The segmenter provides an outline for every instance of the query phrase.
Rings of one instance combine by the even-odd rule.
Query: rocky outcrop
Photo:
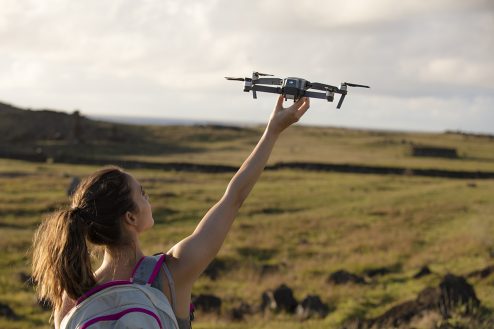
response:
[[[438,319],[448,319],[453,314],[459,310],[464,315],[472,315],[480,306],[480,302],[476,295],[472,286],[462,277],[450,274],[446,274],[438,287],[427,287],[420,292],[415,300],[407,301],[399,304],[391,308],[380,316],[372,319],[351,319],[344,324],[342,329],[364,329],[399,328],[409,328],[411,323],[415,320],[426,317],[432,317],[431,314],[435,315]]]
[[[344,270],[338,270],[338,271],[331,273],[327,279],[327,283],[338,285],[350,283],[359,284],[365,284],[365,279],[362,277]]]

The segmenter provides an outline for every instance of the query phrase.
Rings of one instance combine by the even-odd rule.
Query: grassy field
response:
[[[356,316],[369,318],[377,316],[398,303],[415,298],[418,292],[428,286],[436,286],[447,272],[463,276],[494,263],[494,180],[462,180],[406,176],[347,174],[289,170],[265,171],[244,205],[218,258],[225,265],[215,281],[203,275],[194,288],[194,294],[208,293],[220,296],[224,300],[221,316],[198,314],[193,328],[338,328],[345,320]],[[90,166],[0,160],[0,303],[9,305],[18,316],[18,320],[8,320],[0,314],[0,328],[48,328],[49,313],[38,306],[31,287],[27,287],[19,277],[21,273],[29,273],[29,252],[33,231],[47,212],[67,205],[66,191],[72,176],[84,176],[98,168]],[[385,133],[309,127],[294,127],[283,135],[269,162],[303,161],[427,168],[494,171],[494,141],[488,138],[448,134]],[[210,174],[140,169],[130,171],[150,194],[156,225],[142,236],[143,248],[149,253],[164,251],[192,232],[198,221],[223,193],[232,174]],[[167,143],[180,142],[184,150],[173,152],[128,152],[114,157],[146,161],[178,161],[240,165],[261,134],[260,128],[238,130],[207,127],[172,127],[168,129],[150,127],[157,142],[167,138]],[[276,288],[282,282],[292,288],[297,299],[302,300],[307,294],[317,294],[332,310],[326,318],[301,322],[291,315],[254,312],[241,323],[228,320],[228,312],[242,301],[257,311],[263,291]],[[397,269],[394,273],[374,278],[366,285],[330,285],[326,281],[330,273],[342,269],[358,274],[377,267],[392,267]],[[415,158],[409,155],[410,142],[456,148],[460,159]],[[494,310],[494,275],[483,279],[468,279],[485,308]],[[419,280],[412,278],[424,264],[434,273]],[[264,273],[267,265],[274,270]]]

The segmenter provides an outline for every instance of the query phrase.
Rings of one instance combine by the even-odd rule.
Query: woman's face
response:
[[[141,232],[152,227],[154,224],[154,220],[152,215],[152,211],[148,196],[145,192],[143,188],[137,180],[129,174],[129,178],[131,187],[132,198],[135,203],[136,209],[132,212],[137,219],[137,228],[138,232]]]

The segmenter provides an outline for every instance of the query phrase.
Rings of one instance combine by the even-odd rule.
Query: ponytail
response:
[[[62,297],[64,292],[72,299],[77,299],[85,292],[94,286],[96,282],[91,266],[91,259],[87,244],[87,236],[88,228],[77,208],[66,210],[58,211],[43,221],[34,236],[33,247],[33,257],[32,270],[33,278],[37,284],[37,292],[40,299],[50,300],[55,309],[59,309],[62,304]]]
[[[80,183],[71,199],[72,208],[55,212],[44,220],[34,235],[32,268],[33,278],[38,284],[37,288],[39,297],[50,301],[57,310],[62,304],[62,298],[64,293],[74,300],[96,285],[96,280],[91,267],[91,258],[88,244],[109,247],[117,247],[126,245],[130,241],[123,231],[121,217],[126,211],[133,211],[136,207],[132,198],[132,192],[129,180],[130,176],[118,167],[107,167],[95,172]]]

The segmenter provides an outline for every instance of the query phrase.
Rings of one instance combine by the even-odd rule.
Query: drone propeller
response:
[[[275,76],[271,74],[267,74],[258,72],[253,72],[254,75],[263,76]]]
[[[224,78],[228,80],[239,81],[245,81],[245,78],[238,78],[230,77],[226,77]]]
[[[357,84],[349,83],[345,82],[341,84],[344,85],[352,87],[357,87],[370,88],[369,86]]]

